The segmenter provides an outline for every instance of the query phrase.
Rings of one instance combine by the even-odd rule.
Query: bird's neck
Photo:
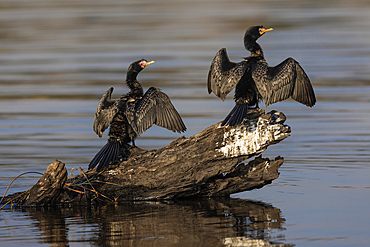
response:
[[[256,41],[251,38],[247,37],[245,37],[244,42],[245,49],[246,49],[251,52],[251,57],[259,57],[264,58],[264,56],[263,51],[261,47]]]
[[[137,72],[129,72],[131,73],[127,73],[126,82],[127,86],[131,89],[131,92],[130,93],[134,95],[139,97],[143,96],[143,89],[141,85],[137,80],[136,78],[138,74]]]

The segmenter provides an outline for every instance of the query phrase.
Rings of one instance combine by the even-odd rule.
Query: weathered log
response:
[[[131,148],[129,158],[112,168],[99,173],[93,170],[68,180],[61,195],[56,200],[50,199],[51,203],[71,203],[88,204],[102,200],[106,201],[129,200],[161,200],[181,198],[195,196],[226,196],[230,194],[262,187],[278,177],[278,169],[283,162],[283,158],[278,157],[274,160],[258,157],[246,164],[241,162],[264,151],[268,146],[279,142],[290,135],[290,127],[283,124],[285,120],[284,114],[275,111],[265,114],[262,109],[249,111],[249,118],[241,124],[233,127],[221,127],[219,122],[188,138],[182,137],[178,138],[165,147],[155,150],[145,150],[135,147]]]
[[[45,206],[59,203],[59,197],[63,189],[65,182],[67,178],[67,169],[65,168],[65,164],[57,160],[56,160],[51,164],[49,165],[45,173],[39,180],[25,195],[19,203],[23,206]]]

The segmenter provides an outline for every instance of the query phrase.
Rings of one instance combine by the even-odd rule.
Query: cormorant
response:
[[[211,65],[208,76],[208,93],[212,92],[224,101],[228,93],[236,86],[234,98],[236,105],[224,120],[221,125],[226,125],[233,126],[242,122],[247,115],[248,108],[255,105],[258,109],[258,103],[262,100],[264,100],[266,107],[271,104],[291,98],[305,105],[310,107],[314,106],[316,101],[315,94],[309,79],[305,72],[298,62],[292,58],[288,58],[278,65],[274,67],[269,67],[264,57],[262,49],[260,45],[255,41],[265,33],[274,29],[261,26],[252,26],[246,30],[244,37],[244,46],[252,54],[243,61],[236,63],[230,61],[225,48],[220,49],[214,58]]]
[[[127,72],[126,83],[131,90],[130,92],[124,95],[118,100],[111,100],[111,95],[113,91],[113,86],[103,95],[98,105],[95,115],[93,129],[100,138],[105,130],[110,126],[108,143],[99,151],[91,161],[88,168],[91,169],[98,165],[97,172],[122,156],[122,158],[127,158],[129,153],[129,147],[128,143],[131,142],[135,146],[134,139],[155,124],[178,133],[186,131],[186,127],[180,115],[172,104],[169,97],[159,89],[151,86],[144,95],[143,89],[139,82],[136,78],[139,72],[149,65],[155,62],[143,59],[132,63],[129,67]]]

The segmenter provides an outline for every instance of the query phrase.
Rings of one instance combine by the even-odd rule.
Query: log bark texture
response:
[[[60,195],[64,188],[65,181],[67,180],[67,169],[65,168],[65,164],[57,160],[50,164],[44,174],[39,180],[25,195],[19,203],[24,206],[45,206],[49,205],[58,204]]]
[[[64,189],[61,194],[56,193],[57,199],[49,199],[50,203],[71,203],[88,204],[101,201],[140,200],[164,200],[198,196],[212,197],[217,196],[227,196],[233,193],[259,188],[277,178],[279,174],[278,169],[283,164],[283,158],[277,156],[274,160],[258,157],[246,164],[241,162],[261,153],[270,145],[277,143],[289,136],[291,131],[289,126],[284,125],[285,117],[283,113],[273,111],[266,114],[262,109],[249,111],[249,118],[239,125],[231,127],[221,127],[219,122],[188,138],[182,137],[178,138],[165,147],[155,150],[145,150],[135,147],[131,148],[129,159],[98,174],[93,170],[68,180],[64,183],[62,179],[59,180]],[[27,199],[24,205],[40,205],[37,200]],[[33,195],[38,196],[40,192]]]

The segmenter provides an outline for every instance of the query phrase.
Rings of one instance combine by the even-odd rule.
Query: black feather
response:
[[[94,168],[94,167],[98,165],[97,170],[98,171],[99,171],[106,167],[112,162],[118,158],[120,147],[120,143],[116,141],[108,141],[106,145],[97,153],[90,163],[88,167],[89,170]]]
[[[131,64],[127,72],[126,83],[132,91],[122,96],[119,100],[113,101],[110,99],[114,88],[110,88],[102,97],[99,103],[95,116],[93,127],[94,131],[101,137],[105,129],[110,126],[109,135],[110,138],[108,142],[95,156],[89,164],[89,170],[99,164],[97,170],[100,170],[107,166],[117,158],[122,147],[127,147],[129,142],[133,143],[136,138],[148,129],[154,124],[168,129],[172,131],[180,133],[186,131],[186,127],[180,115],[171,102],[170,98],[158,88],[150,87],[144,95],[142,87],[136,78],[139,72],[143,69],[141,64],[148,62],[145,60],[140,60]]]
[[[248,109],[248,105],[244,104],[236,104],[234,107],[221,124],[221,126],[233,126],[238,124],[242,122],[247,116]]]
[[[256,41],[264,32],[261,32],[261,28],[267,30],[262,26],[255,26],[249,28],[246,32],[244,38],[244,46],[251,52],[251,56],[247,57],[244,61],[237,63],[230,62],[225,48],[220,49],[212,61],[208,75],[207,87],[209,93],[213,92],[217,96],[224,100],[227,94],[235,87],[235,97],[236,105],[234,108],[223,121],[221,125],[228,125],[232,126],[240,122],[245,117],[241,110],[241,105],[245,105],[245,109],[251,106],[257,105],[260,101],[264,100],[266,107],[271,104],[291,98],[298,102],[310,107],[314,106],[316,102],[315,94],[308,76],[298,62],[292,58],[288,58],[278,65],[274,67],[269,67],[264,58],[262,48]]]

